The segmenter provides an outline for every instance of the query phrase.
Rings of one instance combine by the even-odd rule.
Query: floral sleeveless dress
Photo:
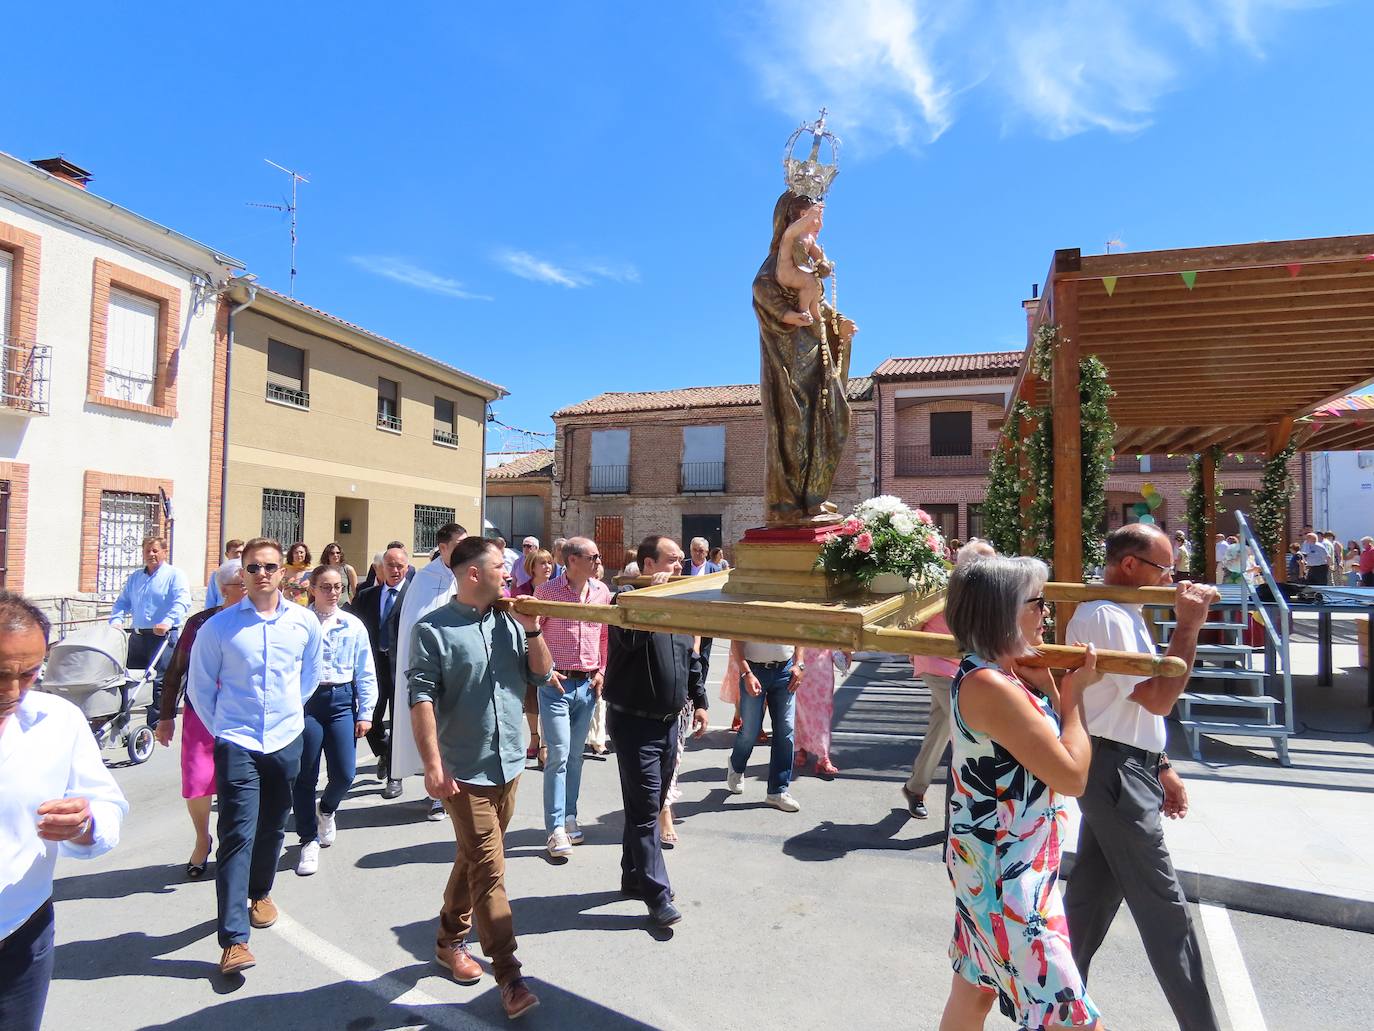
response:
[[[990,737],[967,726],[960,716],[960,683],[972,670],[993,667],[1020,686],[1058,731],[1060,718],[1047,698],[1022,684],[1015,676],[971,654],[962,663],[952,684],[953,750],[949,841],[945,860],[955,890],[956,922],[949,953],[955,971],[976,987],[997,992],[1001,1012],[1023,1028],[1040,1029],[1048,1023],[1088,1027],[1100,1016],[1088,997],[1072,957],[1062,899],[1056,888],[1066,817],[1061,798]]]

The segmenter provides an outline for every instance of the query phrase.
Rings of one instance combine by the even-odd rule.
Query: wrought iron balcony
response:
[[[629,465],[591,465],[589,469],[588,482],[588,494],[622,494],[629,493]]]
[[[51,351],[48,345],[5,344],[0,349],[0,410],[27,415],[49,415],[49,398]]]
[[[956,456],[932,456],[928,446],[903,445],[895,447],[895,475],[900,476],[924,476],[987,475],[991,453],[986,449],[975,449],[975,454]]]
[[[268,382],[266,386],[265,397],[269,400],[282,404],[308,411],[310,407],[310,396],[308,391],[293,388],[276,383]]]
[[[723,492],[725,488],[725,462],[682,462],[680,468],[680,492],[685,493],[708,492]]]
[[[433,439],[434,443],[444,446],[451,447],[458,447],[458,437],[457,433],[451,430],[447,430],[436,428],[433,432]]]

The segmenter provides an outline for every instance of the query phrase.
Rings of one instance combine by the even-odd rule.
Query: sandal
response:
[[[816,775],[825,778],[832,778],[840,772],[828,756],[822,756],[817,760],[816,767]]]
[[[532,761],[538,759],[540,750],[540,739],[538,733],[531,735],[531,741],[526,751],[526,761]]]
[[[673,826],[674,822],[670,817],[665,827],[662,812],[659,818],[660,828],[660,836],[661,844],[665,847],[672,848],[678,841],[678,837]],[[664,811],[668,811],[666,806]]]
[[[197,880],[203,877],[207,870],[210,859],[213,854],[213,838],[204,860],[198,864],[188,861],[185,868],[186,877],[191,880]]]
[[[794,767],[799,769],[804,767],[808,761],[808,757],[806,751],[802,749],[797,749],[794,760]]]

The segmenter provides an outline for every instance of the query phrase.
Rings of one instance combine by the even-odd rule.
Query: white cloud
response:
[[[512,274],[527,280],[574,289],[591,285],[597,280],[608,280],[618,282],[639,282],[639,271],[632,265],[595,262],[557,263],[537,256],[527,251],[506,248],[496,252],[495,259],[499,265]]]
[[[459,281],[430,271],[401,258],[386,256],[357,255],[350,258],[351,262],[371,273],[425,291],[459,299],[490,301],[492,297],[470,291]]]
[[[1127,134],[1147,127],[1162,96],[1184,86],[1188,66],[1223,47],[1238,47],[1256,61],[1264,58],[1263,41],[1275,38],[1279,17],[1287,11],[1320,5],[1321,0],[1047,0],[1029,6],[1019,0],[830,0],[825,4],[804,6],[791,0],[767,0],[742,44],[768,98],[791,117],[810,118],[821,105],[829,107],[836,129],[863,147],[908,146],[934,142],[956,122],[962,104],[985,95],[1011,128],[1023,123],[1044,136],[1061,138],[1094,129]]]

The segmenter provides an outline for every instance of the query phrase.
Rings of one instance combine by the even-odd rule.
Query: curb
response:
[[[1177,875],[1189,902],[1219,904],[1231,910],[1330,927],[1374,934],[1374,900],[1355,899],[1319,892],[1178,869]],[[1076,854],[1066,851],[1061,858],[1061,878],[1070,878]]]

